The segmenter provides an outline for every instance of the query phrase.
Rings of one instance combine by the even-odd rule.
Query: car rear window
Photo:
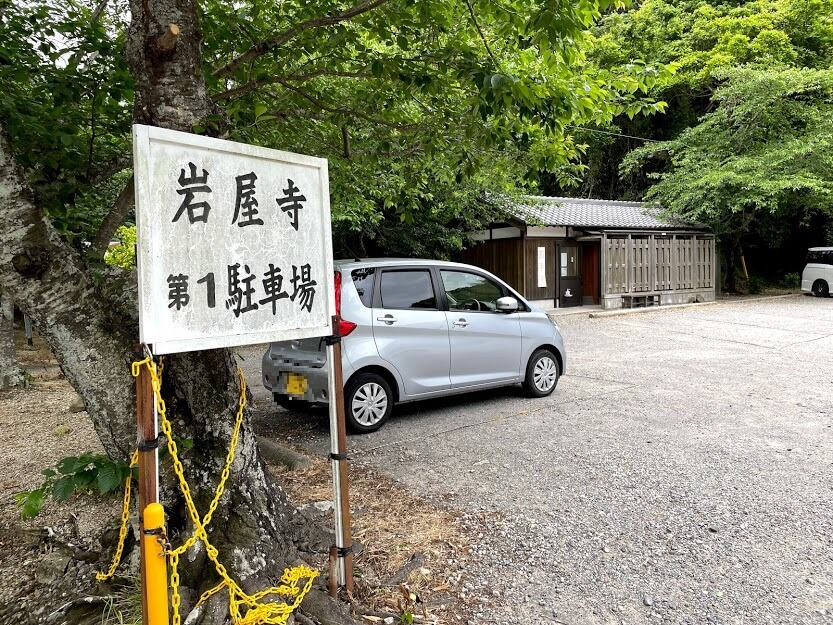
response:
[[[437,305],[430,274],[428,270],[403,270],[401,271],[386,271],[382,273],[380,288],[381,303],[383,308],[402,309],[436,309]]]
[[[827,250],[818,250],[814,251],[808,251],[807,256],[807,263],[826,264],[833,264],[833,251]]]
[[[373,288],[376,270],[373,268],[362,268],[353,270],[351,274],[355,287],[363,305],[370,309],[372,302],[372,298]]]

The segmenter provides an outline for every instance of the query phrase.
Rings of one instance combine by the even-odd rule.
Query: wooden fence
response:
[[[606,237],[606,274],[604,278],[607,294],[616,294],[713,288],[715,261],[714,238],[709,236],[685,235],[659,236],[651,235],[615,235]]]

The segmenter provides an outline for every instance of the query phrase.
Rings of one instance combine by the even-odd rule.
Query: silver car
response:
[[[345,420],[349,429],[357,433],[371,432],[381,427],[391,413],[394,404],[520,383],[533,398],[551,395],[566,367],[565,348],[558,327],[542,309],[529,303],[498,278],[481,269],[468,265],[440,261],[401,259],[335,261],[336,307],[342,319]],[[325,342],[319,338],[273,343],[263,357],[263,383],[280,406],[300,410],[329,403]]]

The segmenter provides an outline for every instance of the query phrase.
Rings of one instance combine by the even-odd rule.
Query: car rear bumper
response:
[[[263,359],[262,376],[262,381],[265,388],[275,394],[319,404],[327,404],[329,400],[327,367],[317,367],[298,365],[288,367],[279,362],[275,362],[268,351]],[[292,393],[288,391],[290,375],[302,375],[306,382],[306,391],[302,394]]]

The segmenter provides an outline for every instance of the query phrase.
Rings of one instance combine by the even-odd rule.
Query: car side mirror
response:
[[[502,297],[497,299],[496,304],[496,309],[498,312],[509,313],[517,311],[519,307],[519,304],[517,299],[508,295],[507,297]]]

